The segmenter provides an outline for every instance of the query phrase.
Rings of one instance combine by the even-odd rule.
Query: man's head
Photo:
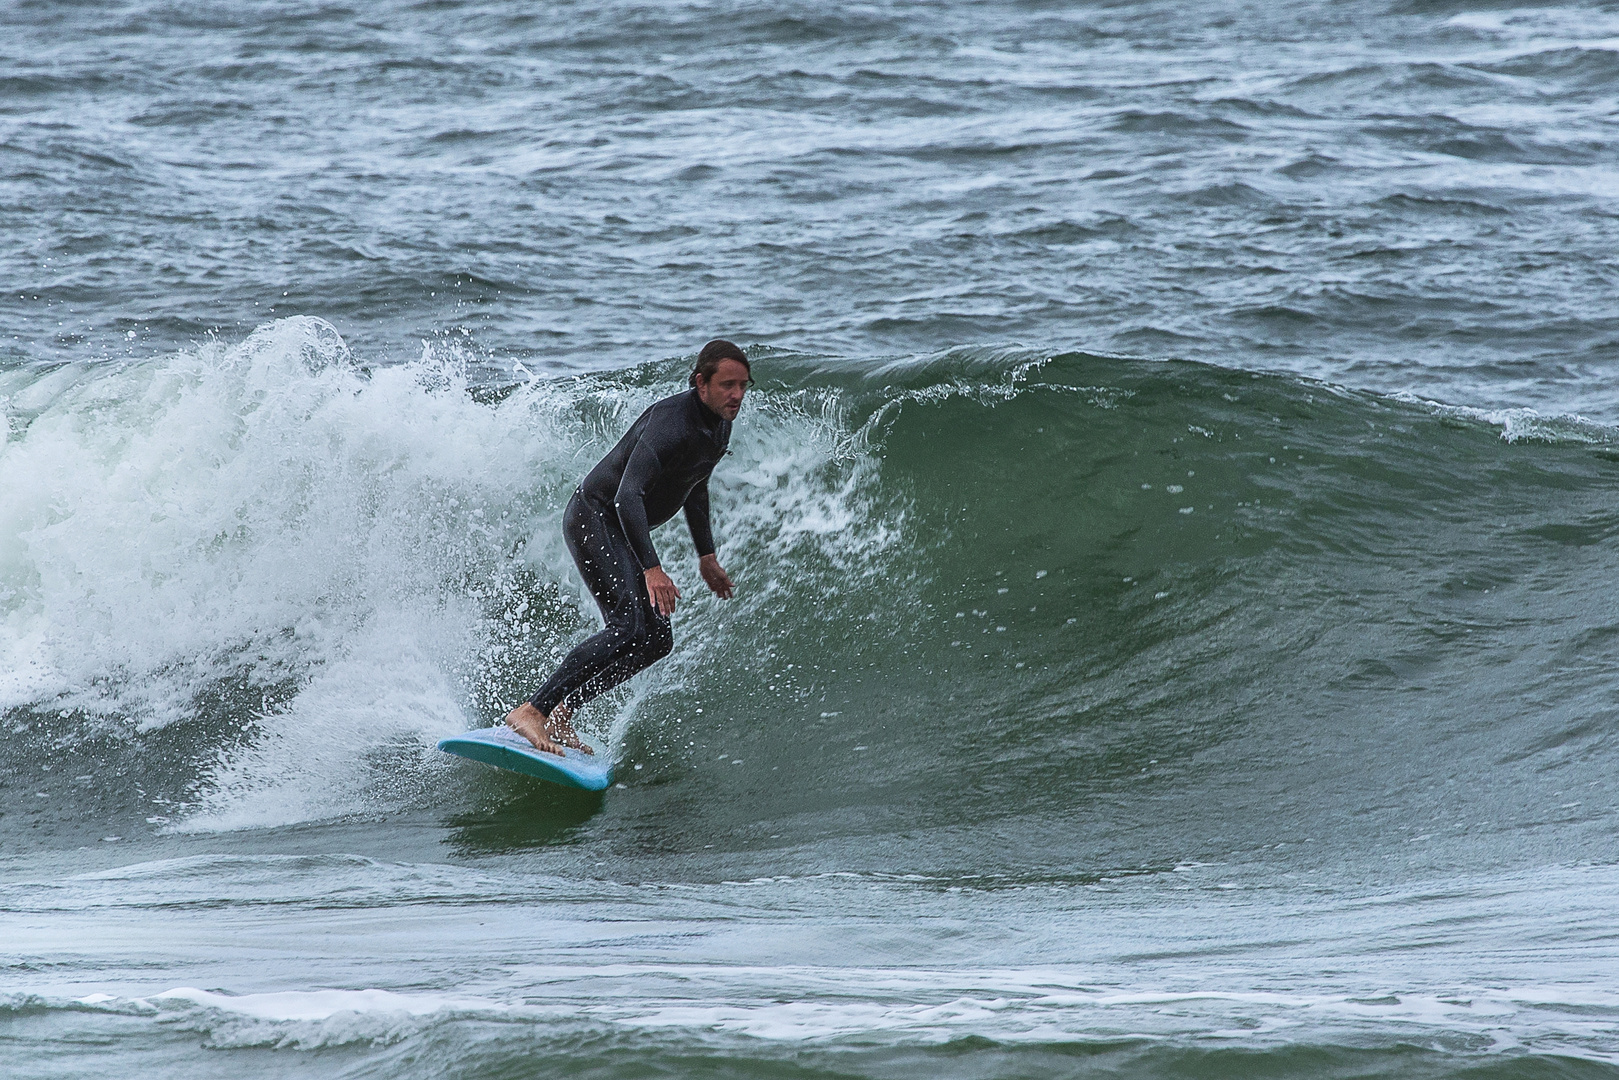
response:
[[[750,363],[740,348],[729,341],[716,339],[707,343],[699,353],[696,365],[689,380],[704,405],[726,420],[735,420],[747,388],[752,383]]]

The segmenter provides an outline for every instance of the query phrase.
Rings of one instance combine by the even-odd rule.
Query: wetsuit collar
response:
[[[724,422],[722,417],[711,409],[702,401],[697,388],[693,387],[689,392],[690,397],[696,406],[700,417],[705,426],[711,430],[717,430],[720,424]]]

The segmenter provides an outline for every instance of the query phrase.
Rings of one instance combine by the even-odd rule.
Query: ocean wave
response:
[[[1482,70],[1524,78],[1557,80],[1566,84],[1589,87],[1608,87],[1619,77],[1619,50],[1587,47],[1567,47],[1534,52],[1494,62],[1480,62],[1474,65]]]
[[[1348,714],[1367,725],[1331,758],[1304,755],[1281,771],[1333,785],[1339,762],[1381,761],[1387,784],[1421,784],[1451,767],[1426,752],[1385,761],[1391,703],[1416,693],[1436,708],[1430,740],[1461,712],[1499,716],[1453,752],[1482,766],[1521,744],[1526,756],[1497,777],[1508,806],[1486,830],[1538,828],[1529,767],[1575,753],[1576,743],[1543,741],[1592,704],[1618,660],[1590,638],[1584,674],[1547,683],[1537,652],[1590,625],[1591,560],[1619,559],[1601,528],[1580,546],[1557,543],[1558,529],[1588,529],[1607,496],[1612,430],[1582,418],[1463,408],[1185,362],[982,347],[875,363],[757,349],[760,385],[713,487],[723,553],[741,589],[735,604],[690,597],[671,659],[583,718],[611,741],[624,783],[659,802],[691,788],[711,792],[709,827],[719,835],[832,837],[863,828],[851,809],[875,803],[914,830],[916,870],[959,872],[948,854],[956,828],[1018,816],[1020,827],[978,871],[1054,872],[1052,859],[1095,871],[1097,855],[1059,824],[1101,793],[1133,799],[1192,784],[1186,829],[1203,799],[1231,799],[1206,763],[1260,755]],[[681,386],[683,362],[493,387],[468,384],[465,356],[436,345],[411,364],[367,368],[318,320],[282,320],[243,341],[152,361],[7,374],[7,535],[0,546],[7,712],[15,761],[66,744],[82,757],[14,798],[32,818],[71,828],[74,795],[120,760],[132,776],[89,785],[113,805],[111,838],[154,827],[211,830],[454,805],[485,781],[431,752],[437,736],[495,720],[595,621],[556,534],[556,514],[576,479],[644,405]],[[946,799],[935,781],[992,715],[997,738]],[[1508,675],[1549,694],[1539,717],[1526,722],[1487,688]],[[1135,855],[1102,866],[1174,864],[1189,854],[1160,848],[1127,822],[1114,822]],[[1298,804],[1290,828],[1305,836],[1342,829]],[[1259,813],[1244,795],[1219,816]],[[1446,688],[1473,679],[1482,697]]]

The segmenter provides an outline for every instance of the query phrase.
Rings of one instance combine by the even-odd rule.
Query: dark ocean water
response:
[[[1619,791],[1610,766],[1619,741],[1619,7],[1443,3],[1209,4],[9,4],[0,22],[0,1049],[8,1076],[1593,1078],[1619,1074]],[[687,592],[674,656],[581,717],[618,759],[619,787],[585,797],[437,754],[439,736],[496,720],[594,623],[556,529],[571,487],[644,406],[682,386],[695,347],[718,333],[747,345],[759,380],[712,487],[722,557],[740,589],[728,605]],[[675,526],[658,537],[677,580],[698,584]]]

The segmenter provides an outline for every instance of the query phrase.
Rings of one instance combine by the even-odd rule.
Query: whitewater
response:
[[[0,110],[0,1029],[8,1076],[1605,1077],[1619,1073],[1615,751],[1619,572],[1615,106],[1619,13],[1614,7],[1348,3],[1266,12],[1240,5],[879,4],[842,8],[708,4],[190,5],[139,1],[9,8]],[[732,602],[706,595],[679,522],[656,537],[684,597],[672,656],[578,717],[618,764],[609,792],[569,792],[437,753],[439,737],[495,722],[599,622],[558,533],[572,487],[647,405],[683,388],[697,347],[719,334],[746,346],[757,377],[710,489]]]

